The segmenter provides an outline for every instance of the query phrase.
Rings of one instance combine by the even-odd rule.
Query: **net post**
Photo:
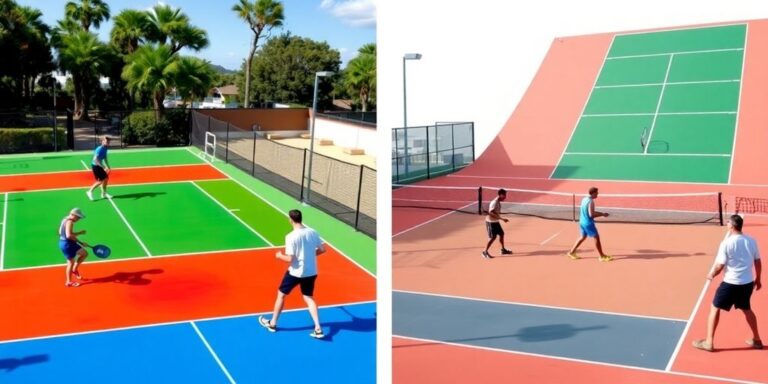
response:
[[[355,223],[354,227],[357,231],[358,229],[360,211],[360,208],[362,189],[364,170],[364,165],[361,164],[360,167],[358,190],[356,206],[355,217]]]
[[[429,134],[429,126],[425,126],[426,140],[426,163],[427,179],[431,179],[430,164],[430,155]]]
[[[724,224],[723,212],[722,197],[722,192],[718,192],[718,200],[719,218],[720,226],[723,226]]]
[[[479,187],[478,188],[478,215],[482,215],[482,186],[481,186]]]
[[[455,155],[455,128],[454,130],[455,125],[451,123],[451,156],[452,172],[456,172]]]
[[[572,221],[576,222],[576,197],[575,193],[573,194],[572,195]]]
[[[256,163],[255,159],[256,151],[257,129],[257,125],[253,125],[253,146],[252,167],[252,176],[256,177],[255,176],[255,171]]]
[[[307,148],[303,148],[303,157],[302,174],[301,179],[300,196],[299,200],[304,202],[304,189],[306,173]]]

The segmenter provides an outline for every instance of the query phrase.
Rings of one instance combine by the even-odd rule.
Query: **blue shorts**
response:
[[[73,241],[69,240],[59,240],[59,247],[62,252],[67,259],[70,260],[76,256],[78,251],[82,248],[79,244]]]
[[[595,237],[599,236],[596,226],[594,222],[586,224],[580,222],[580,231],[582,236]]]

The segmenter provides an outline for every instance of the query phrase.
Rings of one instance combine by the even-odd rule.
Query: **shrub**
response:
[[[167,146],[186,145],[188,130],[188,111],[181,109],[166,110],[164,116],[157,122],[154,111],[143,111],[133,112],[123,120],[123,140],[128,144]]]
[[[51,128],[0,128],[0,153],[11,153],[30,152],[49,151],[53,150],[53,137]],[[57,139],[59,148],[66,147],[66,130],[60,127],[57,131]]]

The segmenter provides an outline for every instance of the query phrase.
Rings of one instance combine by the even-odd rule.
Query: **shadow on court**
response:
[[[34,355],[28,356],[21,358],[12,358],[0,359],[0,370],[4,370],[8,372],[12,371],[22,366],[28,365],[45,363],[49,361],[49,357],[46,353],[41,355]]]
[[[454,339],[441,341],[452,343],[469,343],[481,341],[496,340],[514,338],[518,339],[520,342],[529,343],[543,342],[561,340],[571,338],[575,336],[580,332],[607,329],[605,325],[577,328],[569,324],[549,324],[551,325],[534,326],[521,328],[516,334]],[[439,345],[439,343],[427,342],[423,343],[394,346],[392,348],[403,348],[418,347],[434,345]]]
[[[136,193],[116,195],[113,196],[113,199],[132,199],[137,200],[143,198],[152,198],[157,196],[166,194],[166,192],[143,192],[139,193]]]
[[[113,283],[116,283],[134,285],[147,285],[153,283],[150,279],[145,277],[144,275],[165,273],[163,269],[152,269],[148,270],[145,270],[133,272],[117,272],[109,276],[91,279],[85,279],[83,284]]]
[[[320,319],[323,328],[325,332],[325,337],[319,340],[328,342],[333,341],[334,336],[338,334],[342,331],[361,332],[375,332],[377,327],[376,313],[370,318],[359,317],[351,313],[344,307],[337,307],[351,317],[350,320],[344,321],[324,322]],[[308,312],[307,314],[309,325],[302,327],[278,327],[278,331],[312,331],[314,328],[309,317]]]

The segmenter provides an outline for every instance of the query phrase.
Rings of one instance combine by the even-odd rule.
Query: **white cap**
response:
[[[80,218],[85,218],[85,216],[81,211],[79,208],[73,208],[70,212],[70,214],[76,216]]]

